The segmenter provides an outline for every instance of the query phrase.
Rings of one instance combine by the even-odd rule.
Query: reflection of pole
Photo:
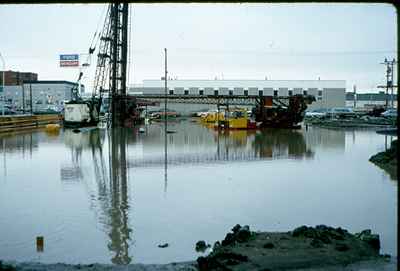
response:
[[[3,143],[3,147],[4,159],[4,174],[5,180],[7,175],[6,170],[7,170],[6,165],[6,157],[5,142],[5,138],[2,139]]]
[[[33,114],[33,108],[32,93],[32,86],[30,82],[30,111],[32,116]]]
[[[23,81],[22,86],[22,100],[23,106],[22,104],[23,108],[22,106],[23,112],[24,115],[25,113],[25,89],[24,87],[25,85]]]
[[[164,109],[164,131],[165,139],[164,137],[165,145],[165,181],[164,192],[166,192],[167,184],[167,143],[168,145],[167,138],[167,72],[167,50],[168,49],[164,48],[165,54],[165,75],[164,79],[165,83],[165,90]]]
[[[129,228],[128,221],[128,211],[129,207],[128,202],[127,176],[126,153],[126,130],[115,126],[111,131],[111,139],[109,140],[110,156],[110,184],[110,209],[107,210],[110,217],[110,233],[109,231],[110,242],[108,246],[109,250],[115,252],[114,257],[110,260],[115,264],[129,264],[131,261],[131,257],[129,257],[129,242],[131,229]]]

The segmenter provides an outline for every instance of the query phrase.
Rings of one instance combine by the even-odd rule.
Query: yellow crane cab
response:
[[[216,122],[216,128],[227,129],[247,129],[248,127],[248,119],[249,121],[247,110],[238,108],[238,109],[229,110],[225,111],[225,114],[223,119]]]

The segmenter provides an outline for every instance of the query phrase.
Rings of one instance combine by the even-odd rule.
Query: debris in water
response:
[[[42,236],[37,236],[36,239],[36,244],[37,252],[43,252],[44,248],[44,237]]]
[[[165,248],[169,246],[169,244],[167,243],[163,244],[158,245],[159,248]]]

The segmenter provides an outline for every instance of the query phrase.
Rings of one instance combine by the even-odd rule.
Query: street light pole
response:
[[[1,53],[0,52],[0,56],[2,60],[3,65],[2,80],[2,93],[3,91],[2,96],[3,100],[2,107],[2,114],[4,117],[5,113],[5,88],[4,90],[5,82],[5,62],[3,57]]]

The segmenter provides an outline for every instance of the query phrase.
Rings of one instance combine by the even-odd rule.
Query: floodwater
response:
[[[252,230],[269,231],[287,231],[303,224],[313,226],[320,224],[346,228],[353,233],[369,228],[381,236],[381,253],[397,254],[397,196],[398,182],[368,160],[370,156],[385,149],[393,138],[377,134],[370,130],[346,130],[311,127],[295,130],[234,131],[227,133],[220,133],[188,120],[168,124],[167,149],[164,143],[163,123],[154,123],[145,127],[144,133],[139,133],[139,129],[96,129],[79,133],[65,130],[57,134],[49,134],[43,131],[0,137],[0,259],[49,263],[164,263],[193,260],[201,255],[194,250],[197,240],[204,240],[210,243],[223,239],[226,233],[237,223],[250,225]],[[36,249],[36,236],[44,236],[43,252]],[[165,243],[170,245],[165,248],[158,248]]]

